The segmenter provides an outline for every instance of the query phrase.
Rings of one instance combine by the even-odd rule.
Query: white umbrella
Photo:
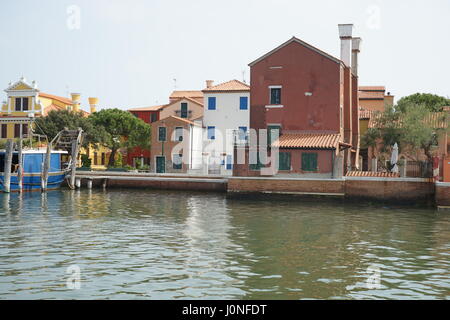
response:
[[[390,161],[392,166],[391,172],[393,172],[398,173],[399,171],[398,164],[397,166],[398,158],[398,146],[396,142],[393,147],[393,150],[391,155],[391,159]]]

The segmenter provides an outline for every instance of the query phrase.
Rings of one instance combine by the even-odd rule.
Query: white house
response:
[[[203,156],[204,172],[228,175],[232,175],[233,155],[234,139],[237,138],[242,142],[246,141],[250,122],[250,86],[237,80],[233,80],[213,86],[213,81],[206,80],[207,86],[203,91],[204,97],[204,105],[203,124],[204,128],[203,151]]]

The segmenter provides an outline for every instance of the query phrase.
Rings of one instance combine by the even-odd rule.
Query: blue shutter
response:
[[[208,138],[208,139],[213,140],[215,139],[215,127],[213,126],[208,126],[207,130]]]
[[[239,140],[247,140],[247,127],[243,126],[240,126],[239,129]]]
[[[247,110],[248,108],[248,97],[240,97],[240,110]]]
[[[227,159],[226,170],[232,170],[232,165],[233,165],[232,161],[232,157],[231,155],[227,155],[226,158]]]
[[[208,97],[208,110],[216,110],[216,97]]]

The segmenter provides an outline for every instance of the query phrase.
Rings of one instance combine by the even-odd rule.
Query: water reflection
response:
[[[144,191],[67,190],[47,193],[0,194],[0,298],[57,298],[62,299],[77,298],[232,299],[278,299],[329,298],[341,299],[358,298],[374,299],[379,298],[450,298],[450,216],[429,209],[358,206],[326,201],[231,200],[220,194]],[[81,290],[69,290],[66,286],[66,268],[72,265],[81,267]],[[381,273],[380,287],[368,289],[367,282],[367,267],[379,266]]]

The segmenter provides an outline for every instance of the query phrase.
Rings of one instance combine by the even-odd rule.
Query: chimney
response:
[[[356,37],[352,39],[352,71],[355,76],[358,76],[358,57],[360,50],[362,39],[358,37]]]
[[[99,99],[95,97],[89,97],[88,99],[90,107],[90,113],[95,113],[96,111],[96,110],[98,103]]]
[[[211,88],[213,85],[214,81],[212,80],[206,80],[206,88]]]
[[[71,95],[73,106],[73,111],[78,112],[80,107],[80,94],[78,93],[71,93]]]
[[[353,24],[339,24],[338,26],[339,30],[339,34],[341,41],[341,59],[347,67],[351,67],[351,58],[352,44],[352,40]]]

